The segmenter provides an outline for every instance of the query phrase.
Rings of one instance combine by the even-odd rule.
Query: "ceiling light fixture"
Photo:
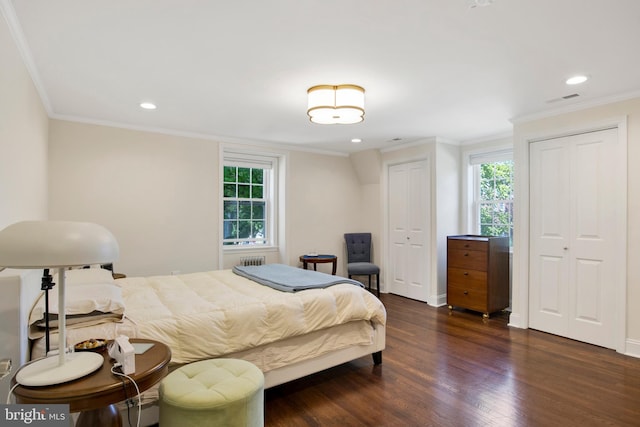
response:
[[[153,110],[157,108],[158,107],[154,104],[150,102],[143,102],[139,104],[141,108],[149,110]]]
[[[362,141],[362,139],[360,138],[355,138],[351,139],[351,142],[354,143],[361,143]]]
[[[340,85],[319,85],[311,87],[307,90],[308,96],[308,108],[307,112],[311,122],[319,124],[355,124],[363,121],[364,117],[364,94],[365,90],[359,86],[351,84],[344,84]]]
[[[577,75],[567,79],[565,82],[568,85],[575,85],[580,84],[588,80],[588,76],[584,75]]]

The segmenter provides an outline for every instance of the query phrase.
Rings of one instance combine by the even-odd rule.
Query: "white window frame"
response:
[[[480,234],[480,228],[479,208],[480,202],[480,181],[481,177],[479,164],[490,163],[505,161],[513,161],[513,146],[499,146],[470,151],[463,153],[463,164],[467,166],[462,169],[466,172],[466,177],[463,181],[466,185],[466,189],[463,190],[465,206],[463,217],[463,222],[468,233],[471,234]]]
[[[220,243],[224,252],[241,251],[254,251],[257,249],[264,249],[277,248],[278,244],[278,231],[279,225],[277,219],[277,211],[279,207],[278,191],[279,187],[279,164],[280,156],[276,154],[266,153],[260,153],[224,148],[222,152],[220,175]],[[265,211],[266,217],[265,227],[267,240],[265,244],[229,245],[224,245],[224,166],[233,166],[251,168],[260,168],[270,172],[264,178],[265,185],[263,197],[266,201]]]

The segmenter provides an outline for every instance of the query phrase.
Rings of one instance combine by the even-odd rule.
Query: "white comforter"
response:
[[[136,325],[136,336],[158,340],[170,346],[173,363],[187,363],[198,360],[236,352],[334,326],[360,320],[367,320],[373,323],[386,324],[386,311],[381,302],[369,292],[351,284],[341,284],[322,289],[307,290],[295,293],[280,292],[236,275],[230,269],[192,274],[120,279],[115,282],[122,287],[123,297],[126,303],[125,316]]]

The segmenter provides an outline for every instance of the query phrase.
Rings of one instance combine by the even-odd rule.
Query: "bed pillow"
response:
[[[111,271],[100,268],[83,268],[81,269],[71,269],[65,271],[65,283],[67,286],[93,284],[102,284],[113,283],[114,281]],[[57,273],[54,276],[54,283],[57,283]]]
[[[65,324],[68,329],[75,327],[84,327],[111,322],[118,322],[122,321],[123,316],[115,313],[104,313],[99,311],[95,311],[87,314],[70,315],[66,314]],[[58,329],[58,314],[49,313],[49,327],[52,329]],[[42,329],[46,328],[46,319],[42,319],[37,321],[32,325]]]
[[[82,319],[94,321],[98,319],[106,321],[117,321],[121,320],[125,309],[121,288],[113,283],[83,284],[76,284],[65,287],[65,293],[66,313],[69,318],[75,317],[74,323],[78,323],[77,319]],[[44,320],[45,302],[44,294],[39,298],[31,312],[29,322],[30,325],[38,324]],[[49,309],[50,315],[50,319],[57,319],[58,309],[58,291],[55,286],[49,293]],[[106,314],[110,316],[103,316]]]

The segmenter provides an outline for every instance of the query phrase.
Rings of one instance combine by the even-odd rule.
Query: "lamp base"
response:
[[[26,365],[17,372],[16,377],[16,382],[25,386],[45,386],[63,383],[77,379],[87,375],[100,368],[104,362],[104,358],[101,354],[90,352],[67,353],[65,363],[59,366],[59,357],[56,355],[37,360]]]

